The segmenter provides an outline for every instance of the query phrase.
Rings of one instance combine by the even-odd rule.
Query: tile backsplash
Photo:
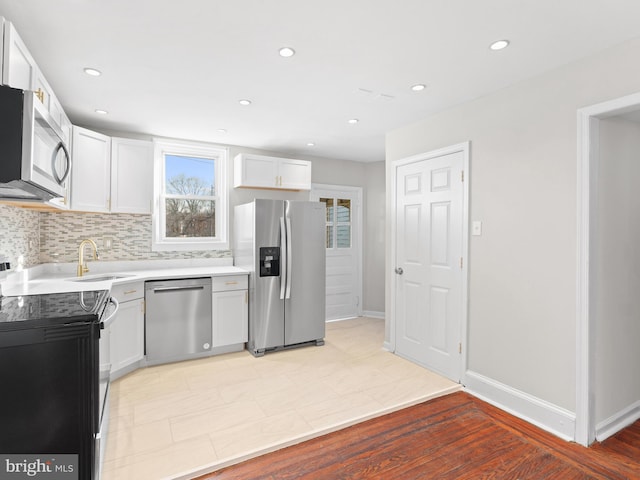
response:
[[[152,228],[151,215],[112,214],[97,214],[66,212],[40,212],[8,205],[0,204],[0,255],[8,257],[13,269],[17,267],[19,255],[23,257],[23,266],[28,267],[42,263],[73,262],[77,260],[79,243],[82,239],[90,238],[96,241],[102,260],[113,261],[175,259],[218,258],[231,258],[231,250],[191,251],[174,252],[170,251],[151,252],[151,240]],[[112,245],[110,249],[103,248],[105,239],[110,239]]]
[[[39,264],[39,213],[35,211],[2,204],[0,204],[0,255],[7,256],[13,269],[18,266],[18,259],[21,255],[24,260],[23,265],[27,267]]]
[[[92,238],[98,245],[101,260],[110,261],[209,258],[222,258],[231,257],[231,250],[187,251],[174,252],[170,251],[155,252],[151,250],[152,224],[151,215],[82,213],[64,212],[56,213],[42,212],[40,216],[40,263],[73,262],[77,260],[79,243],[86,238]],[[105,241],[111,240],[111,248],[105,248]]]

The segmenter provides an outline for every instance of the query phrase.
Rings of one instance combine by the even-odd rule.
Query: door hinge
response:
[[[463,353],[462,352],[462,345],[460,341],[459,346],[459,354]]]
[[[460,257],[460,269],[464,268],[463,267],[463,257]]]
[[[465,170],[461,171],[461,182],[464,182],[464,171]]]

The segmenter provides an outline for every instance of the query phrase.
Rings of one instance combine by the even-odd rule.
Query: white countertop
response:
[[[76,277],[76,263],[61,264],[45,264],[9,274],[1,283],[2,295],[7,296],[59,293],[73,291],[108,290],[114,285],[119,285],[133,282],[163,279],[190,278],[208,276],[218,276],[248,274],[246,270],[231,265],[233,259],[213,259],[209,260],[168,260],[146,261],[116,262],[89,262],[90,271],[82,277]],[[91,281],[92,277],[98,279],[106,276],[121,277],[107,280]]]

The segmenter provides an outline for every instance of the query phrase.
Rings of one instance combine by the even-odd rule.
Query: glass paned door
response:
[[[361,264],[362,240],[362,216],[360,206],[362,202],[362,189],[357,187],[334,185],[314,185],[309,198],[313,201],[321,201],[326,207],[325,230],[326,236],[326,316],[328,320],[351,318],[362,314],[361,300],[362,294],[362,269]]]

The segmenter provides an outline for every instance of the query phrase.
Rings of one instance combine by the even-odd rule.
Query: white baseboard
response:
[[[596,425],[596,440],[600,442],[640,419],[640,399],[628,407],[620,411]]]
[[[393,350],[390,342],[386,341],[384,341],[383,345],[383,349],[390,352],[394,352],[394,350]]]
[[[368,317],[379,319],[385,319],[385,312],[364,310],[362,313],[363,316]]]
[[[463,380],[464,387],[467,392],[511,414],[537,426],[567,441],[573,441],[575,437],[575,413],[501,383],[472,371],[467,371]]]

